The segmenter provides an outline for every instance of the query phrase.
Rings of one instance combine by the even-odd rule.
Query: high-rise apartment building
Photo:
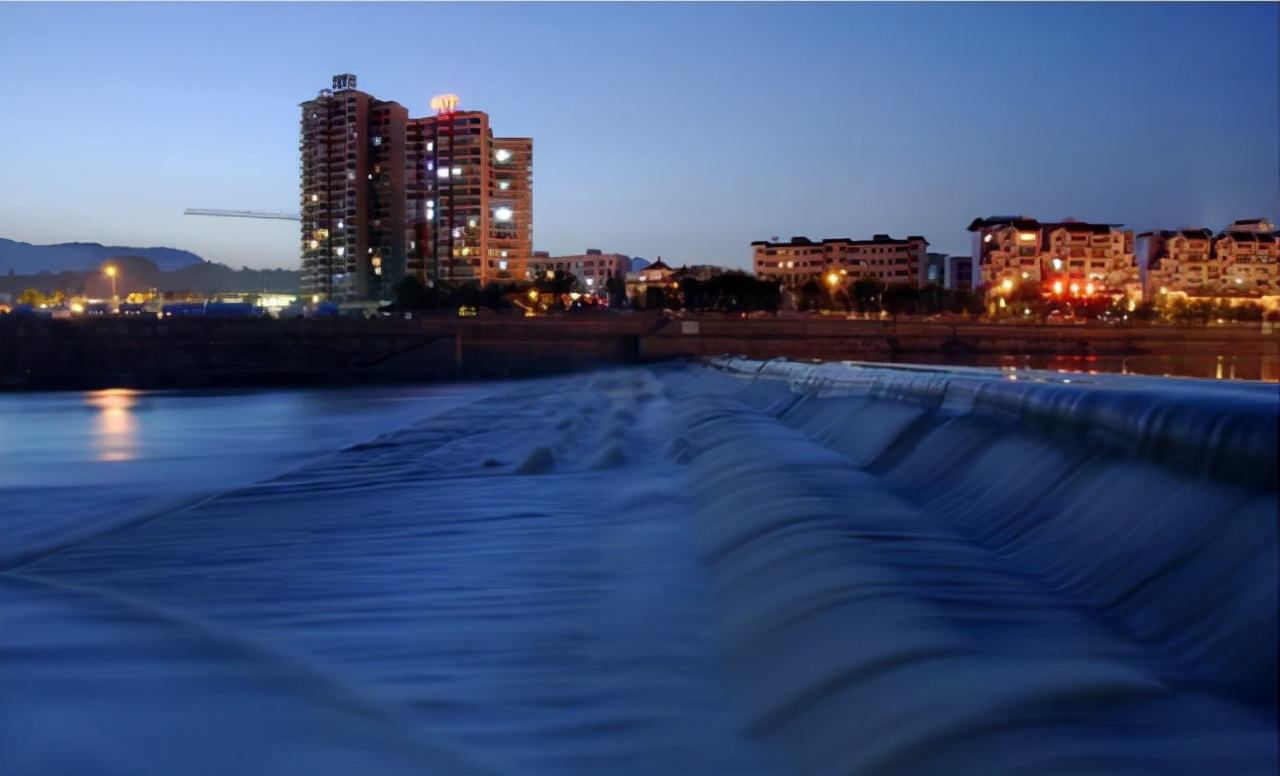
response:
[[[532,252],[532,141],[527,138],[493,138],[486,113],[456,110],[457,98],[451,96],[433,99],[436,116],[410,119],[406,108],[357,90],[355,75],[343,74],[333,77],[333,87],[301,105],[302,293],[315,298],[337,301],[386,299],[395,283],[410,274],[427,284],[523,278]]]
[[[333,77],[333,86],[301,105],[301,236],[302,293],[315,298],[338,301],[384,297],[392,284],[404,274],[405,262],[404,206],[405,151],[403,140],[408,111],[397,103],[382,101],[356,89],[356,76],[344,74]]]
[[[428,283],[524,279],[532,250],[532,140],[527,138],[494,138],[487,115],[478,111],[456,111],[456,97],[446,96],[432,101],[438,112],[435,116],[410,120],[408,128],[408,223],[410,231],[408,270]]]

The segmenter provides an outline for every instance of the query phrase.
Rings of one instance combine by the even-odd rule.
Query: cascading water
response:
[[[190,398],[140,396],[147,413],[117,417],[137,469],[118,468],[92,448],[63,466],[69,482],[92,465],[102,477],[91,490],[0,483],[7,540],[0,583],[0,772],[120,771],[133,773],[332,772],[1043,774],[1276,772],[1276,393],[1273,386],[1046,373],[722,360],[711,367],[623,369],[539,381],[458,388],[403,428],[403,409],[338,423],[343,446],[281,472],[280,449],[298,425],[250,423],[255,448],[209,433],[199,448],[146,432],[160,420],[190,430]],[[237,397],[269,418],[313,417],[313,396]],[[49,439],[75,440],[85,413],[50,398]],[[162,478],[178,496],[196,486],[200,500],[156,501]],[[240,465],[219,481],[198,471],[231,458]],[[256,466],[270,473],[249,486],[240,475]]]

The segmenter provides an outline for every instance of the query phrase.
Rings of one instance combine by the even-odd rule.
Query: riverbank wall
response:
[[[734,354],[754,358],[982,364],[996,358],[1241,357],[1243,379],[1280,379],[1280,332],[1262,325],[1180,326],[1081,326],[905,320],[847,320],[842,318],[630,315],[602,314],[540,318],[493,315],[473,318],[263,320],[122,318],[53,319],[36,316],[0,316],[0,390],[80,390],[115,387],[146,389],[253,386],[403,383],[540,376],[608,366]]]

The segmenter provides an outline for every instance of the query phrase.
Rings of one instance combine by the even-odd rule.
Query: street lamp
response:
[[[106,274],[110,277],[112,288],[112,301],[115,301],[117,297],[117,293],[116,280],[117,270],[115,266],[107,266],[105,269]]]

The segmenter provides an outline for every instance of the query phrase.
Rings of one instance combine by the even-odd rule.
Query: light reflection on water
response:
[[[326,390],[224,391],[140,391],[127,389],[0,395],[0,568],[61,542],[138,519],[282,473],[320,456],[408,425],[503,388],[501,383],[469,385]]]
[[[133,460],[136,454],[138,422],[132,411],[137,403],[137,391],[130,389],[108,389],[86,393],[84,399],[85,403],[100,410],[96,416],[93,431],[93,442],[98,451],[96,459],[105,462],[119,462]]]

